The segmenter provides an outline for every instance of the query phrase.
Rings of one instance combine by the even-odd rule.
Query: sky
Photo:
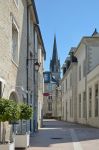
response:
[[[55,33],[56,35],[58,55],[61,65],[62,66],[65,60],[68,55],[69,50],[70,52],[71,47],[77,47],[80,41],[83,36],[91,36],[94,31],[94,30],[96,27],[98,32],[99,30],[99,0],[35,0],[36,7],[39,20],[40,27],[45,47],[46,53],[46,59],[44,67],[44,70],[47,71],[49,70],[50,59],[52,58],[53,45],[54,37]]]

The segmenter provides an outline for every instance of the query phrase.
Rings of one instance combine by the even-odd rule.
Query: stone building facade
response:
[[[63,77],[61,81],[62,99],[62,119],[68,121],[74,122],[77,121],[77,107],[76,109],[77,105],[77,59],[74,55],[75,48],[71,48],[70,54],[70,58],[69,56],[65,61],[65,63],[62,68],[63,70]]]
[[[43,84],[43,67],[44,61],[46,54],[42,37],[39,26],[39,22],[36,7],[34,1],[35,0],[10,0],[6,1],[0,1],[0,54],[0,98],[3,98],[12,99],[18,102],[24,102],[32,106],[34,111],[35,105],[34,107],[35,101],[36,99],[37,103],[41,93],[39,90],[38,86],[39,80],[42,80],[40,87],[42,90],[44,86]],[[27,129],[31,131],[32,133],[34,130],[34,126],[38,126],[34,124],[34,115],[32,119],[28,121],[27,125]],[[39,71],[35,69],[35,63],[38,62],[39,66]],[[36,108],[37,106],[36,116],[38,116],[38,103],[37,104]],[[41,98],[41,104],[43,99],[44,98]],[[17,130],[19,130],[19,128],[17,125]],[[23,123],[25,127],[26,123],[25,124]],[[39,73],[39,77],[38,79],[38,75]],[[38,95],[37,97],[35,96]]]
[[[76,70],[76,79],[75,81],[77,84],[76,88],[77,90],[75,91],[77,96],[74,98],[76,103],[75,107],[74,105],[74,110],[77,111],[76,116],[76,120],[69,120],[69,118],[64,116],[68,116],[68,111],[64,110],[66,108],[62,107],[63,114],[63,119],[68,121],[79,122],[77,123],[88,124],[97,127],[99,127],[98,116],[99,118],[99,77],[98,79],[99,71],[99,58],[98,60],[99,54],[99,35],[97,31],[95,29],[95,31],[92,35],[92,36],[87,37],[83,37],[75,50],[74,55],[77,59],[77,62],[75,70]],[[66,96],[66,90],[65,92],[62,96],[63,101],[62,102],[63,106],[67,107],[66,106],[64,103],[64,100],[68,99],[68,96],[64,97],[65,94]],[[62,79],[62,83],[66,81],[64,80],[66,75],[64,74],[63,78]],[[75,74],[74,72],[73,76],[73,80],[74,80]],[[64,91],[62,88],[62,92]],[[73,93],[73,97],[75,96]],[[69,110],[70,112],[70,108],[68,108]],[[70,66],[69,69],[70,71]],[[69,92],[71,91],[70,89]],[[73,112],[73,107],[72,110]],[[66,72],[68,72],[67,70]],[[69,76],[70,78],[70,75]],[[62,86],[63,88],[63,85]],[[73,86],[72,87],[73,89]]]

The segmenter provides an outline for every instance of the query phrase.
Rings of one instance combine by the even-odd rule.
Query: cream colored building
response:
[[[57,85],[52,84],[51,81],[51,72],[47,71],[45,72],[44,73],[44,87],[43,100],[44,98],[43,105],[43,117],[49,117],[47,118],[53,117],[53,92],[52,94],[53,88]]]
[[[36,91],[37,95],[36,94],[37,98],[37,110],[38,108],[37,113],[37,117],[38,127],[42,127],[43,123],[43,100],[44,86],[44,78],[43,74],[44,70],[44,61],[46,58],[46,52],[45,50],[43,41],[41,33],[39,26],[38,26],[36,31],[37,31],[38,38],[37,42],[38,40],[38,55],[39,69],[37,73],[38,74],[35,74],[37,82],[37,93]]]
[[[86,104],[87,106],[86,99],[86,82],[87,84],[86,77],[86,45],[82,42],[84,41],[81,41],[76,50],[75,55],[76,56],[78,61],[77,70],[77,122],[81,123],[86,124],[86,114],[87,116],[86,111]]]
[[[27,99],[27,95],[26,76],[26,67],[27,47],[27,22],[23,20],[27,20],[27,2],[25,1],[9,0],[11,1],[0,1],[0,97],[6,98],[9,99],[13,99],[17,101],[18,102],[23,101]],[[9,128],[7,128],[8,130],[9,132]],[[24,59],[21,58],[23,57]]]
[[[89,74],[88,72],[87,79],[87,124],[97,127],[99,127],[99,65],[97,65]]]
[[[88,124],[94,125],[93,124],[92,122],[89,122],[94,119],[94,121],[95,121],[97,117],[95,117],[93,109],[95,109],[94,102],[95,97],[94,94],[94,88],[92,94],[92,88],[90,87],[90,83],[92,87],[92,84],[90,78],[93,73],[93,79],[94,78],[95,78],[94,70],[99,63],[98,57],[99,55],[99,37],[94,35],[90,37],[83,37],[75,53],[76,56],[78,61],[77,72],[77,106],[77,119],[79,123]],[[97,68],[97,75],[99,71]],[[98,94],[97,97],[99,100]],[[92,96],[93,94],[93,98],[92,100]],[[95,83],[94,82],[93,87]]]
[[[8,1],[0,1],[0,44],[1,42],[0,47],[0,71],[1,91],[1,97],[8,98],[13,98],[13,97],[18,101],[22,100],[24,95],[24,98],[26,98],[26,60],[27,52],[26,54],[27,42],[27,22],[23,20],[27,20],[27,5],[26,1],[19,1],[12,0]],[[21,59],[22,56],[25,59]],[[24,73],[24,77],[22,76]]]
[[[51,72],[47,71],[45,72],[44,73],[44,95],[43,93],[44,97],[43,110],[43,116],[48,118],[52,118],[61,117],[61,109],[60,111],[61,107],[61,91],[57,85],[56,80],[53,80],[52,77]]]
[[[52,107],[52,111],[53,117],[54,117],[60,120],[62,116],[62,96],[61,98],[62,95],[61,90],[61,86],[58,86],[56,84],[52,92],[52,101],[53,99]]]
[[[43,98],[41,96],[42,91],[39,91],[38,85],[39,81],[38,76],[39,73],[39,77],[42,82],[39,89],[43,89],[43,67],[45,55],[45,51],[41,33],[40,34],[39,23],[35,4],[33,0],[13,0],[3,1],[1,0],[0,3],[0,56],[0,97],[6,98],[8,99],[12,99],[18,102],[25,102],[30,105],[32,105],[33,109],[34,109],[35,100],[39,100],[41,104],[39,105],[42,105]],[[27,130],[34,131],[34,117],[33,115],[33,119],[29,120],[27,124]],[[39,72],[35,70],[35,63],[37,62],[40,64],[39,68]],[[38,102],[36,108],[37,106],[36,116],[38,116]],[[19,128],[17,125],[17,130],[19,130]],[[26,130],[26,127],[22,129]]]
[[[71,50],[72,52],[72,56],[67,58],[62,68],[63,70],[63,77],[61,81],[62,91],[62,118],[64,121],[68,121],[75,122],[77,121],[77,60],[75,56],[74,58],[74,50],[76,49],[72,48]]]
[[[76,122],[83,124],[88,124],[97,127],[99,127],[99,120],[98,122],[99,116],[99,73],[99,35],[96,30],[95,31],[92,36],[82,38],[74,53],[74,55],[77,59],[77,62],[76,67],[74,70],[73,76],[73,80],[71,81],[75,82],[75,95],[72,91],[70,87],[67,91],[68,91],[67,93],[65,89],[68,84],[65,82],[67,76],[67,81],[69,82],[71,74],[71,65],[70,65],[68,70],[66,70],[66,73],[65,73],[61,82],[62,86],[62,115],[64,120]],[[70,99],[71,95],[74,98],[75,104],[74,108],[72,108],[72,112],[74,110],[78,112],[76,113],[73,112],[74,115],[75,113],[75,120],[68,118],[68,116],[70,117],[68,113],[70,113],[71,107],[69,107],[68,102],[66,104],[66,99]],[[73,86],[72,84],[72,88],[73,90]],[[76,98],[75,96],[76,93]],[[65,108],[67,107],[68,109]],[[76,76],[76,80],[75,78]],[[68,108],[67,106],[68,104]]]

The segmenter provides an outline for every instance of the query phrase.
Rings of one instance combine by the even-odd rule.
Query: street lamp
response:
[[[40,66],[40,65],[41,64],[36,61],[34,64],[36,72],[37,71],[38,71]]]
[[[40,66],[40,63],[36,60],[38,59],[33,58],[31,59],[27,59],[27,69],[28,69],[29,65],[28,67],[28,61],[35,61],[34,64],[34,78],[33,76],[34,80],[34,84],[35,82],[35,70],[38,71]],[[29,70],[27,70],[27,90],[28,92],[28,72]],[[28,103],[28,93],[27,94],[27,105]]]
[[[40,66],[40,63],[38,62],[38,59],[35,58],[29,58],[29,59],[27,59],[27,70],[29,66],[29,63],[28,63],[29,61],[33,61],[33,72],[32,73],[33,73],[33,80],[34,80],[34,103],[33,103],[33,109],[35,107],[36,92],[37,92],[36,85],[37,83],[36,83],[36,78],[35,78],[36,77],[35,74],[36,72],[38,72]],[[29,78],[28,78],[29,77],[29,70],[27,71],[27,91],[29,91]],[[29,100],[29,95],[28,95],[29,93],[27,93],[27,105]],[[31,130],[31,120],[30,120],[30,130]],[[35,114],[34,114],[33,119],[34,119]],[[34,122],[34,121],[33,122]],[[34,123],[33,123],[34,124]],[[35,125],[34,126],[35,126]]]

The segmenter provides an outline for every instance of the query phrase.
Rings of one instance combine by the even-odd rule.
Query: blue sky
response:
[[[93,32],[96,27],[99,32],[99,0],[35,0],[36,6],[40,24],[40,26],[45,47],[47,56],[46,54],[45,71],[48,70],[49,70],[49,65],[52,54],[53,46],[54,34],[56,34],[57,43],[58,53],[58,57],[60,58],[61,66],[64,62],[64,61],[68,55],[68,53],[71,47],[74,47],[78,45],[83,35],[84,36],[90,36]]]

